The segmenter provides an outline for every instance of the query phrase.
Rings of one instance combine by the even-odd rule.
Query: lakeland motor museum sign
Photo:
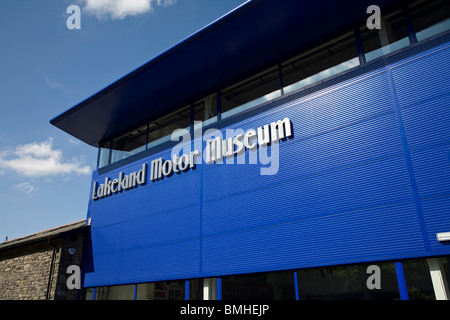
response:
[[[227,158],[239,155],[244,153],[246,149],[255,150],[258,146],[265,147],[271,144],[278,144],[279,140],[288,138],[293,136],[291,120],[285,117],[283,120],[276,121],[257,128],[248,130],[244,133],[225,139],[218,137],[212,138],[206,141],[205,154],[205,161],[207,164],[218,163],[222,163],[224,157]],[[99,184],[96,180],[93,184],[92,193],[92,200],[97,200],[115,194],[135,188],[139,185],[144,185],[147,181],[147,164],[143,162],[141,170],[126,175],[121,171],[118,177],[113,179],[106,177],[103,184]],[[174,173],[187,171],[195,168],[195,164],[198,163],[197,158],[202,155],[199,149],[180,156],[176,154],[172,155],[172,159],[166,160],[159,158],[151,161],[150,168],[150,181],[156,181],[170,176]]]

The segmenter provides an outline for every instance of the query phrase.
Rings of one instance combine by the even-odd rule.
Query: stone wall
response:
[[[80,266],[83,241],[83,234],[79,234],[63,238],[46,239],[40,241],[22,245],[0,251],[0,300],[73,300],[77,299],[79,290],[69,290],[66,284],[67,278],[71,275],[66,273],[68,265],[75,265]],[[77,249],[74,255],[69,254],[69,248]]]
[[[71,265],[81,266],[83,243],[84,237],[81,233],[77,236],[73,236],[68,238],[62,239],[60,250],[59,259],[58,270],[56,274],[57,278],[55,282],[56,287],[54,293],[54,300],[74,300],[78,299],[79,290],[69,290],[67,287],[67,280],[71,275],[71,273],[67,273],[67,268]],[[76,250],[75,254],[71,255],[69,252],[70,247]]]

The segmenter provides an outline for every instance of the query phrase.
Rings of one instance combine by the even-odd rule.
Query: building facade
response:
[[[298,1],[253,0],[246,3],[98,93],[54,119],[50,123],[100,150],[97,169],[93,172],[87,219],[92,227],[82,255],[84,299],[294,299],[447,299],[449,274],[450,190],[450,36],[449,3],[444,1],[380,1],[380,29],[372,28],[367,10],[371,3],[321,1],[305,4]]]
[[[27,236],[7,241],[0,244],[0,300],[78,300],[81,296],[81,290],[67,287],[67,281],[71,274],[67,272],[70,265],[80,267],[84,237],[89,228],[84,220],[77,222],[40,232]]]

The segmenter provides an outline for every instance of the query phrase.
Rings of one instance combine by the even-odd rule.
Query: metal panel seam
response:
[[[200,192],[199,219],[199,270],[199,276],[203,276],[203,171],[204,167],[205,166],[201,165],[200,176]]]
[[[401,115],[400,107],[398,99],[392,74],[391,65],[386,65],[386,70],[388,82],[392,98],[393,105],[399,128],[399,132],[404,152],[405,160],[410,181],[415,205],[419,223],[420,228],[422,235],[424,247],[425,251],[429,253],[431,251],[422,208],[416,180],[415,178],[413,166],[410,152],[408,144],[405,130],[403,122]]]

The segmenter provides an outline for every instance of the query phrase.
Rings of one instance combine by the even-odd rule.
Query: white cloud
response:
[[[127,16],[131,15],[132,16],[146,13],[152,11],[154,6],[161,6],[165,7],[171,5],[178,0],[84,0],[85,6],[83,10],[100,18],[110,17],[112,19],[123,19]]]
[[[14,185],[14,189],[22,193],[28,197],[31,197],[32,193],[38,189],[38,188],[34,186],[29,182],[25,182],[21,183]]]
[[[75,139],[73,138],[69,138],[68,140],[70,144],[73,144],[71,145],[77,146],[81,145],[81,144],[80,140]]]
[[[21,175],[32,177],[37,177],[76,173],[79,174],[88,174],[92,171],[89,166],[83,166],[78,159],[72,159],[68,162],[64,161],[62,151],[53,149],[53,139],[51,138],[41,143],[35,142],[18,146],[13,150],[8,150],[0,152],[0,171],[8,171],[12,170]]]
[[[47,77],[44,73],[40,72],[40,74],[44,79],[49,87],[53,89],[59,90],[64,92],[68,92],[69,90],[63,85],[57,82],[53,81]]]

